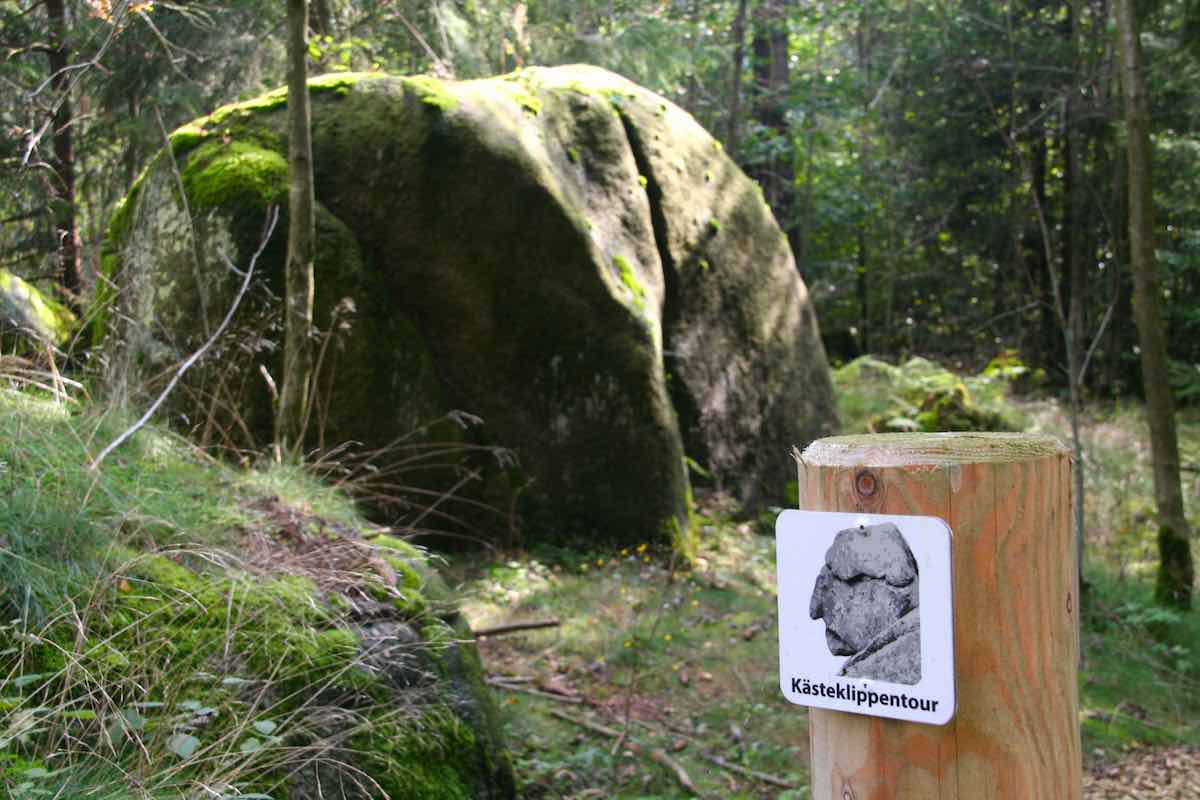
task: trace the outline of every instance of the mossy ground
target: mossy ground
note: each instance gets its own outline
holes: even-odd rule
[[[463,631],[451,627],[449,596],[422,551],[365,523],[349,501],[294,467],[252,471],[226,468],[169,434],[146,428],[94,469],[88,463],[129,421],[125,415],[0,389],[0,606],[0,794],[6,797],[182,797],[208,786],[231,796],[257,792],[278,800],[300,795],[296,776],[314,770],[355,778],[371,796],[420,799],[476,795],[481,744],[437,666],[455,655]],[[412,666],[399,684],[367,666],[358,627],[364,620],[403,626],[421,635],[390,655]],[[354,744],[371,744],[370,752],[356,753]]]

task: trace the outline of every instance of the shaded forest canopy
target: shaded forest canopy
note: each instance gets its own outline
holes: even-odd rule
[[[760,185],[785,230],[814,297],[831,357],[845,360],[864,351],[901,356],[917,352],[976,367],[1008,348],[1058,383],[1066,369],[1062,327],[1055,304],[1094,348],[1089,381],[1105,392],[1138,392],[1126,221],[1126,180],[1115,34],[1107,0],[895,3],[776,0],[559,2],[323,0],[311,4],[311,71],[372,70],[469,78],[500,74],[525,65],[590,61],[672,98],[696,117]],[[283,84],[283,7],[277,3],[50,1],[0,2],[0,119],[4,191],[0,199],[0,265],[28,280],[57,283],[77,310],[96,290],[100,248],[115,204],[174,127],[227,102]],[[1200,155],[1195,143],[1196,4],[1159,1],[1141,13],[1155,147],[1157,239],[1174,380],[1187,397],[1200,390],[1195,250],[1200,242],[1189,183]]]

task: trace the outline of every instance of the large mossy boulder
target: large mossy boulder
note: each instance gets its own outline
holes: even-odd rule
[[[747,504],[782,498],[791,473],[789,449],[833,430],[835,414],[831,381],[814,314],[786,243],[758,189],[689,115],[660,96],[597,67],[530,68],[501,78],[462,82],[368,74],[326,76],[310,81],[317,207],[316,322],[323,327],[343,297],[352,298],[357,318],[337,346],[331,393],[321,412],[321,441],[384,445],[452,408],[483,418],[467,441],[513,448],[518,465],[485,469],[482,499],[523,519],[526,531],[637,541],[664,537],[686,525],[689,483],[685,454]],[[113,221],[104,264],[120,291],[104,320],[117,320],[120,361],[151,377],[196,348],[227,310],[239,280],[219,254],[245,269],[259,243],[268,207],[286,204],[286,95],[278,91],[197,120],[172,135],[172,154],[154,161]],[[238,419],[219,428],[261,435],[270,429],[270,402],[254,360],[277,374],[284,225],[280,222],[256,265],[264,279],[238,313],[242,331],[192,382],[187,418],[197,426],[236,406]]]

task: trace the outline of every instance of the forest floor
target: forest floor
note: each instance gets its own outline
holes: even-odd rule
[[[476,557],[450,563],[450,578],[460,583],[466,615],[476,630],[518,621],[559,620],[557,627],[508,633],[480,639],[481,651],[505,719],[523,792],[527,798],[808,798],[807,712],[784,701],[778,685],[773,514],[754,520],[737,519],[729,502],[710,496],[700,502],[701,555],[691,570],[673,570],[667,554],[648,547],[582,552],[548,548],[507,554],[483,563]],[[1145,485],[1130,483],[1130,437],[1137,439],[1138,414],[1125,408],[1091,415],[1086,429],[1094,475],[1089,476],[1090,503],[1110,515],[1110,525],[1089,534],[1088,581],[1080,707],[1085,765],[1084,800],[1127,798],[1200,799],[1200,619],[1161,611],[1150,602],[1152,549],[1134,529],[1143,521]],[[1022,408],[1031,429],[1054,429],[1063,421],[1053,404],[1041,403]],[[1185,442],[1200,441],[1200,422],[1184,422]]]

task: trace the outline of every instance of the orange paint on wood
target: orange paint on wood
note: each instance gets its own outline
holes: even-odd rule
[[[1081,755],[1077,687],[1077,574],[1070,525],[1070,465],[1066,449],[1050,437],[1015,434],[900,434],[830,438],[813,443],[799,462],[800,509],[936,516],[946,520],[954,534],[952,545],[957,712],[949,724],[941,727],[816,709],[809,709],[813,800],[1004,800],[1079,799],[1081,791]]]

